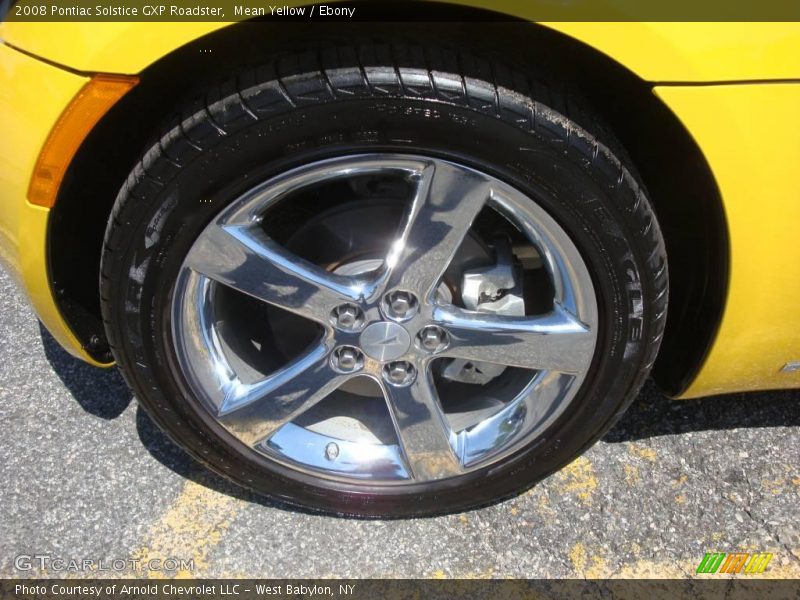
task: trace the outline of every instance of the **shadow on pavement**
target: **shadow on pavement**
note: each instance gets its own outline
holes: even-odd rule
[[[55,372],[81,407],[88,413],[107,420],[114,419],[121,415],[133,399],[133,395],[117,369],[102,369],[89,365],[67,353],[55,340],[40,322],[39,325],[45,356]]]
[[[673,400],[663,395],[652,381],[648,381],[630,407],[614,427],[602,438],[606,442],[613,443],[645,439],[659,436],[679,434],[698,431],[788,426],[800,426],[800,390],[789,390],[741,393],[688,400]]]
[[[648,381],[630,407],[613,429],[604,436],[603,441],[610,443],[640,440],[658,436],[679,434],[696,431],[785,426],[800,426],[800,390],[732,394],[695,400],[676,401],[665,397],[652,381]],[[73,357],[63,350],[46,330],[40,325],[45,355],[56,373],[81,407],[90,414],[105,419],[116,419],[130,404],[133,397],[117,369],[101,369],[90,366]],[[248,491],[203,468],[161,432],[141,408],[137,406],[136,423],[140,440],[154,458],[179,475],[222,493],[248,501],[298,512],[306,511],[271,501]]]

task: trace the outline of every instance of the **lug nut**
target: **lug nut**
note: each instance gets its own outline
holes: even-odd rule
[[[359,350],[350,346],[342,346],[335,349],[332,358],[332,364],[338,371],[347,373],[355,371],[359,369],[363,366],[363,356]]]
[[[420,345],[426,350],[430,352],[438,352],[446,348],[449,342],[448,334],[441,328],[437,326],[427,326],[421,330],[418,337]]]
[[[415,372],[414,366],[405,361],[398,361],[387,364],[384,368],[384,378],[393,385],[401,386],[410,384],[414,380]]]
[[[344,304],[335,308],[332,312],[331,319],[333,323],[337,328],[345,330],[355,330],[360,328],[364,322],[364,315],[360,308],[351,304]]]
[[[417,307],[417,301],[412,293],[404,291],[396,291],[387,295],[386,300],[386,308],[389,316],[398,319],[407,319],[415,314]]]

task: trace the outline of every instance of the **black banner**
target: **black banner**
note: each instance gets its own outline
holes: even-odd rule
[[[467,0],[447,2],[416,0],[391,1],[383,0],[337,1],[311,4],[293,0],[0,0],[0,17],[10,21],[54,22],[63,21],[100,22],[131,21],[160,22],[204,21],[211,22],[234,22],[255,19],[327,22],[344,20],[355,21],[511,21],[517,19],[538,21],[800,21],[800,1],[796,0],[684,0],[662,1],[636,0],[525,0],[509,1]]]
[[[735,578],[726,578],[678,580],[329,580],[259,580],[255,579],[205,580],[37,579],[0,580],[0,597],[6,600],[85,600],[96,598],[107,600],[183,599],[200,600],[215,600],[227,598],[234,600],[250,600],[304,598],[330,598],[352,600],[411,600],[464,599],[474,600],[503,598],[508,600],[591,598],[595,597],[629,599],[672,600],[701,598],[705,600],[729,600],[759,598],[774,600],[800,600],[800,581]]]

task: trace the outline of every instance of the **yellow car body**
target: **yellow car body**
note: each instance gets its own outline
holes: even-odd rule
[[[797,184],[800,144],[800,23],[729,23],[557,22],[539,24],[584,44],[649,83],[658,99],[678,118],[702,152],[721,197],[727,231],[726,261],[717,268],[729,270],[716,336],[698,370],[676,393],[682,398],[738,391],[800,387],[800,369],[791,366],[800,360],[800,239],[800,188]],[[57,305],[49,272],[49,252],[70,253],[70,248],[50,248],[51,209],[30,203],[27,193],[37,158],[65,108],[95,73],[136,75],[188,43],[232,24],[206,22],[184,23],[7,23],[0,24],[0,193],[0,261],[18,279],[44,325],[64,348],[79,358],[98,365],[104,363],[90,356]],[[530,21],[531,15],[524,2],[467,2]]]

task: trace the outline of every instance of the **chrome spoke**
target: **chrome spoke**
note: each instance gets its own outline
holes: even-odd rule
[[[227,387],[225,400],[220,409],[218,417],[224,426],[247,445],[254,446],[266,439],[279,428],[312,407],[342,385],[352,375],[342,375],[332,369],[326,348],[320,345],[282,369],[255,383],[244,385],[235,380]]]
[[[451,442],[455,440],[440,406],[435,388],[426,373],[419,373],[414,382],[404,386],[398,386],[383,382],[383,388],[402,447],[414,479],[420,481],[425,481],[455,476],[462,472],[460,462],[454,452]]]
[[[424,299],[429,298],[447,268],[476,217],[487,201],[492,188],[480,174],[442,162],[429,165],[421,171],[415,196],[407,213],[400,236],[393,243],[386,261],[388,272],[384,287],[411,291]]]
[[[265,235],[260,228],[252,226],[212,226],[207,229],[188,254],[185,265],[198,273],[266,302],[319,322],[326,323],[333,308],[340,303],[358,301],[362,295],[364,283],[356,279],[330,273],[289,252]]]
[[[576,377],[554,372],[540,371],[519,395],[500,410],[468,430],[462,431],[459,435],[464,463],[468,466],[489,459],[507,444],[530,433],[536,424],[555,417],[550,409],[581,383]]]
[[[590,363],[595,343],[595,333],[573,316],[558,306],[551,312],[541,316],[506,316],[468,311],[453,306],[437,307],[434,311],[434,321],[446,329],[450,335],[451,344],[439,355],[537,370],[550,370],[573,374],[584,371]]]

